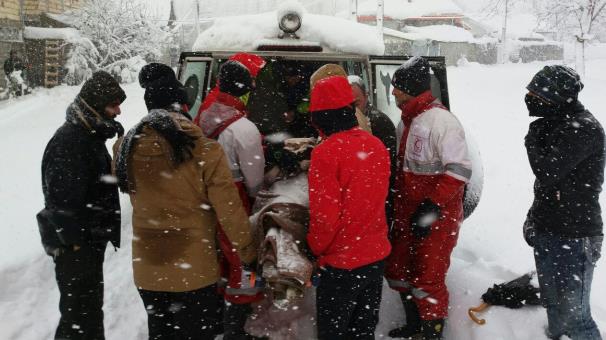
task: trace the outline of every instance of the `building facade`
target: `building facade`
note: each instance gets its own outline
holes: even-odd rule
[[[26,44],[23,33],[25,26],[48,27],[57,27],[58,25],[48,18],[47,14],[60,14],[70,10],[77,9],[84,0],[0,0],[0,64],[3,64],[8,57],[11,50],[15,51],[27,64],[29,59],[26,50]],[[6,78],[3,72],[0,76],[0,92],[6,88]]]

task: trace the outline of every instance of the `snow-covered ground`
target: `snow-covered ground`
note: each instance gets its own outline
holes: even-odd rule
[[[530,120],[525,109],[523,99],[525,85],[542,63],[487,66],[471,64],[447,69],[452,108],[478,141],[483,155],[485,171],[484,195],[477,211],[463,226],[458,246],[454,253],[448,282],[451,292],[451,315],[446,331],[446,340],[505,339],[535,340],[546,339],[542,332],[547,321],[542,308],[511,310],[495,307],[485,314],[487,326],[473,325],[466,315],[467,308],[480,302],[480,296],[490,285],[514,278],[533,269],[532,251],[525,244],[521,235],[521,227],[532,197],[532,177],[523,146],[523,138]],[[42,251],[34,216],[42,207],[43,199],[40,187],[40,162],[45,144],[63,120],[65,108],[78,92],[76,87],[61,87],[51,90],[39,90],[33,95],[0,104],[0,217],[2,221],[0,228],[0,339],[51,339],[58,319],[58,292],[54,280],[52,261]],[[108,339],[146,339],[146,315],[132,281],[130,246],[131,232],[130,220],[131,208],[126,197],[122,197],[123,209],[123,247],[116,252],[112,249],[107,251],[105,269],[105,287],[106,334]],[[602,122],[606,123],[606,115],[601,106],[603,85],[606,80],[606,58],[588,62],[584,90],[579,97]],[[377,338],[384,338],[388,330],[402,323],[401,305],[395,293],[385,289]],[[593,314],[606,337],[606,291],[600,288],[606,286],[606,262],[602,261],[596,269],[592,302]],[[142,90],[136,83],[125,87],[128,96],[119,119],[128,129],[145,114]]]

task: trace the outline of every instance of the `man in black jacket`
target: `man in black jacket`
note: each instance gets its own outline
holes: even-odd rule
[[[105,146],[106,140],[123,134],[123,127],[114,119],[120,112],[120,104],[125,100],[126,95],[114,78],[106,72],[98,71],[85,83],[73,103],[67,108],[66,121],[56,132],[46,147],[42,162],[42,183],[46,206],[37,216],[43,245],[46,252],[54,258],[56,278],[60,293],[60,307],[61,317],[54,339],[82,339],[93,340],[104,339],[103,316],[103,265],[105,249],[108,241],[118,248],[120,241],[120,207],[116,181],[111,175],[111,158]]]
[[[397,153],[397,142],[396,129],[394,124],[386,114],[380,111],[371,105],[368,99],[369,93],[367,92],[365,84],[361,77],[355,75],[347,77],[351,85],[355,99],[355,104],[364,114],[368,118],[373,135],[381,140],[389,152],[391,165],[390,188],[387,199],[386,208],[387,221],[390,228],[393,220],[393,193],[392,189],[395,183],[395,170],[397,161],[396,157]]]
[[[553,339],[559,339],[565,335],[573,339],[593,340],[602,339],[590,311],[589,303],[593,271],[600,254],[603,237],[601,212],[599,197],[604,179],[605,153],[605,140],[603,128],[595,118],[578,100],[578,94],[584,86],[575,71],[565,66],[548,66],[538,72],[527,87],[529,91],[525,99],[530,115],[539,118],[531,123],[525,143],[531,167],[536,177],[534,188],[535,197],[524,227],[524,235],[527,242],[533,247],[543,303],[547,309],[548,319],[548,336]]]

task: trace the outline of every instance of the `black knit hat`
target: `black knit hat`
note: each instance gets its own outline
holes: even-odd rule
[[[422,57],[413,57],[397,69],[393,75],[391,84],[396,88],[411,96],[415,97],[431,89],[431,85],[430,66],[428,61]]]
[[[126,99],[126,94],[115,79],[108,73],[104,71],[98,71],[93,73],[92,77],[84,83],[78,96],[99,113],[103,115],[106,106],[116,102],[121,103]]]
[[[187,104],[188,100],[187,93],[183,85],[178,81],[172,68],[166,65],[158,63],[150,63],[142,68],[139,74],[139,83],[145,90],[144,99],[148,110],[157,109],[168,109],[175,103],[182,105]]]
[[[249,71],[244,65],[236,61],[231,61],[231,60],[224,63],[220,69],[218,79],[220,91],[236,97],[239,97],[244,95],[252,90],[252,79]]]
[[[535,75],[527,87],[529,91],[547,101],[557,105],[570,105],[577,101],[579,92],[583,89],[584,86],[580,79],[580,76],[572,69],[566,66],[557,65],[546,66]]]

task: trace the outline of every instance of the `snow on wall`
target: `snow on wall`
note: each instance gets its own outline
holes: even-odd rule
[[[287,2],[286,7],[282,6],[276,11],[253,15],[237,16],[218,18],[214,21],[213,25],[199,36],[193,47],[193,51],[232,50],[255,50],[261,43],[270,39],[277,39],[281,32],[278,26],[278,14],[285,12],[286,8],[298,7],[300,12],[302,8]],[[383,42],[377,39],[376,28],[339,18],[302,12],[302,26],[296,34],[304,41],[314,42],[334,51],[348,53],[382,55],[385,48]]]

